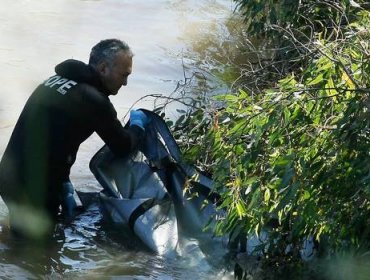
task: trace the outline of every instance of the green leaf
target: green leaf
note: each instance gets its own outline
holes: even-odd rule
[[[241,218],[245,216],[246,214],[246,210],[243,203],[242,202],[238,202],[236,205],[237,212],[239,217]]]
[[[304,191],[303,198],[305,200],[309,199],[311,197],[310,192],[306,191]]]
[[[317,77],[307,83],[307,85],[312,86],[312,85],[316,85],[324,81],[324,78],[322,73],[320,73]]]
[[[244,130],[243,130],[246,125],[248,121],[247,119],[242,119],[237,121],[229,132],[229,133],[227,134],[232,135],[236,133],[240,134],[244,132]]]
[[[230,94],[226,94],[228,95],[222,95],[214,96],[213,99],[217,101],[230,101],[234,102],[239,101],[239,100],[238,96]]]
[[[268,189],[267,187],[264,193],[264,199],[265,203],[268,203],[270,199],[271,195],[269,187]]]

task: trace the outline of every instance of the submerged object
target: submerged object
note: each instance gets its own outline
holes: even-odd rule
[[[151,121],[145,128],[145,136],[137,151],[125,157],[116,157],[107,146],[103,146],[94,156],[90,162],[90,169],[103,188],[98,195],[101,210],[105,219],[119,225],[125,225],[125,229],[129,228],[146,246],[154,252],[165,256],[173,256],[178,254],[193,257],[205,268],[207,263],[203,263],[206,256],[212,256],[207,262],[221,262],[223,257],[229,250],[227,244],[230,239],[226,236],[216,238],[213,233],[215,221],[226,214],[222,210],[218,209],[216,204],[220,201],[219,195],[212,190],[213,181],[190,165],[185,164],[181,159],[181,152],[163,119],[153,112],[142,110]],[[268,233],[263,230],[259,236],[252,234],[248,236],[245,250],[247,256],[254,254],[255,249],[268,240]],[[312,240],[308,238],[300,252],[303,260],[308,260],[315,256],[315,252]],[[88,205],[91,198],[88,193],[78,193],[83,205]],[[291,250],[289,245],[286,250]]]
[[[145,136],[137,151],[125,157],[116,157],[110,150],[108,146],[104,146],[95,154],[90,163],[90,169],[103,188],[99,195],[100,205],[105,217],[116,224],[128,225],[135,234],[149,248],[160,255],[169,255],[178,252],[178,246],[186,240],[196,239],[209,241],[212,237],[212,228],[205,232],[204,227],[209,224],[218,213],[215,203],[218,199],[218,195],[212,192],[212,180],[199,172],[193,167],[183,163],[181,159],[181,152],[163,119],[152,111],[142,110],[151,121],[145,130]],[[83,204],[88,203],[79,195]]]

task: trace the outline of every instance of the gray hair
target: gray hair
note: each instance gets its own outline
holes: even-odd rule
[[[130,57],[133,57],[133,54],[130,48],[127,43],[118,39],[107,39],[101,41],[92,48],[90,55],[89,61],[89,65],[95,66],[104,61],[108,63],[109,64],[111,64],[114,58],[119,51],[123,51],[127,53]]]

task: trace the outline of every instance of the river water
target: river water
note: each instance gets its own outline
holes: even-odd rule
[[[53,69],[56,64],[66,59],[73,58],[87,62],[91,47],[101,39],[110,38],[119,38],[127,41],[135,53],[133,72],[129,79],[128,86],[121,89],[120,93],[111,99],[117,110],[119,116],[124,116],[130,107],[153,109],[153,99],[149,97],[134,103],[144,96],[152,94],[170,95],[180,80],[184,80],[184,60],[183,53],[189,49],[189,44],[206,34],[214,32],[232,13],[233,7],[231,0],[138,0],[134,1],[122,0],[2,0],[0,11],[0,62],[1,66],[0,85],[0,155],[2,155],[16,121],[29,95],[38,84],[53,74]],[[61,226],[56,235],[47,245],[27,244],[10,236],[6,227],[7,211],[5,204],[0,201],[0,220],[2,225],[0,235],[0,279],[73,279],[78,277],[93,279],[232,279],[228,266],[222,261],[222,256],[211,256],[212,261],[189,254],[170,259],[155,255],[143,248],[141,244],[126,233],[104,224],[98,208],[94,205],[81,215],[70,226]],[[75,164],[72,170],[71,177],[76,189],[84,191],[99,191],[100,187],[89,170],[88,165],[90,158],[104,143],[95,135],[82,144]]]

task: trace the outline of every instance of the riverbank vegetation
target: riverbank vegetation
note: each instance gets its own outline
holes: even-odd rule
[[[217,222],[216,235],[230,234],[231,240],[240,240],[241,236],[259,235],[263,232],[269,235],[253,253],[262,257],[262,263],[277,271],[305,265],[301,260],[300,253],[305,240],[309,237],[313,239],[316,247],[315,258],[328,259],[343,255],[352,256],[351,260],[362,261],[370,254],[370,18],[370,6],[368,1],[336,0],[288,0],[278,1],[236,0],[237,10],[244,20],[239,34],[234,34],[238,39],[234,43],[238,52],[232,63],[215,74],[229,83],[229,92],[211,97],[202,95],[194,97],[171,128],[181,146],[185,158],[214,179],[215,189],[222,197],[221,207],[227,210],[227,216]],[[357,269],[353,279],[364,279],[369,276],[369,269],[364,264],[361,269]]]

